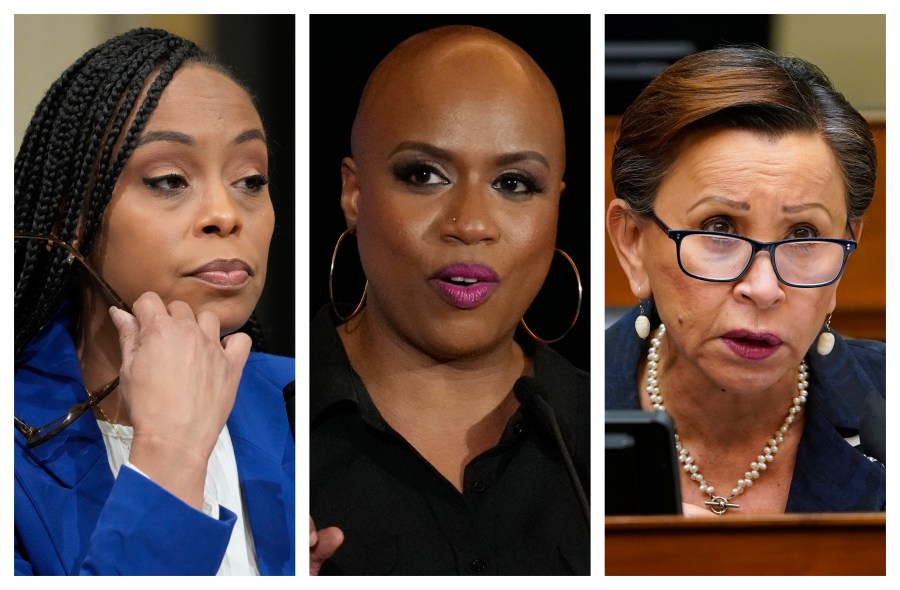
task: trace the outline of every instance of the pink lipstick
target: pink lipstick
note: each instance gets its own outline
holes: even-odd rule
[[[244,285],[252,274],[248,265],[239,259],[217,259],[198,268],[187,274],[190,276],[219,287],[232,288],[238,288]]]
[[[721,337],[724,343],[737,355],[747,360],[764,360],[776,352],[780,346],[782,342],[777,336],[769,333],[757,333],[746,330],[735,330],[727,333]]]
[[[499,284],[499,279],[494,271],[485,265],[474,263],[454,263],[441,268],[429,278],[429,283],[446,302],[460,309],[472,309],[477,307],[487,300]]]

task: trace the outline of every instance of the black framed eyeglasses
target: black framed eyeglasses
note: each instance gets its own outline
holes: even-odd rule
[[[14,416],[15,428],[26,437],[26,447],[32,448],[48,440],[69,426],[93,407],[97,405],[119,385],[119,376],[94,392],[86,390],[87,400],[72,405],[66,414],[40,427],[33,427],[17,416]],[[98,283],[115,305],[132,314],[131,309],[83,256],[69,244],[54,235],[23,231],[15,231],[15,239],[42,241],[61,247],[66,251],[71,260],[77,260],[82,266]]]
[[[858,247],[849,221],[847,227],[852,239],[814,238],[787,239],[771,242],[761,242],[740,235],[702,230],[672,230],[651,211],[648,215],[667,236],[675,242],[679,266],[684,273],[696,279],[714,282],[730,282],[739,280],[747,273],[759,251],[768,252],[776,276],[780,282],[791,287],[808,288],[824,287],[840,279],[850,253]]]

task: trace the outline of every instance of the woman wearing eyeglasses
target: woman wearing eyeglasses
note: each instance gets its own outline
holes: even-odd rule
[[[114,38],[87,52],[52,85],[35,112],[15,162],[15,570],[17,574],[226,574],[239,575],[294,573],[294,450],[282,390],[294,377],[293,359],[251,352],[251,339],[258,340],[251,316],[264,286],[274,215],[268,188],[268,151],[264,127],[247,91],[193,43],[160,30],[137,29]]]
[[[864,419],[884,423],[885,343],[844,339],[829,328],[839,278],[862,233],[864,215],[874,193],[876,158],[874,142],[868,124],[816,67],[799,59],[782,57],[762,48],[730,47],[693,54],[672,65],[653,81],[624,113],[613,158],[612,177],[617,197],[608,208],[607,222],[610,238],[639,305],[606,331],[606,408],[633,408],[670,413],[675,423],[684,513],[731,514],[884,510],[885,503],[885,459],[855,440]]]

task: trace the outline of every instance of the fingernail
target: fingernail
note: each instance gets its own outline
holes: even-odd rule
[[[113,323],[117,325],[124,322],[124,316],[125,314],[123,310],[115,306],[111,306],[108,311]]]
[[[315,545],[317,541],[317,533],[315,532],[311,532],[310,535],[310,545],[311,547]]]

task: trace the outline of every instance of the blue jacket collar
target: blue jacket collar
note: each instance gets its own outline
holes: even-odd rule
[[[72,405],[86,400],[86,392],[83,385],[80,368],[70,331],[71,325],[68,306],[64,304],[51,322],[46,325],[25,349],[16,363],[14,411],[16,415],[34,427],[40,427],[64,415]],[[74,487],[99,464],[107,469],[106,454],[99,428],[91,415],[84,415],[60,433],[42,444],[30,449],[25,448],[25,437],[16,431],[15,441],[34,461],[65,487]],[[110,474],[109,485],[113,481]]]

